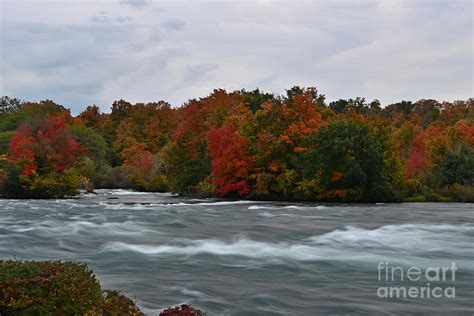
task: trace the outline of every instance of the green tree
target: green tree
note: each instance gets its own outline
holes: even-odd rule
[[[5,114],[15,112],[19,110],[23,105],[25,103],[21,100],[16,98],[11,98],[7,96],[4,96],[0,97],[0,114]]]
[[[239,92],[245,97],[245,103],[249,106],[253,113],[254,113],[262,108],[262,106],[266,101],[274,99],[274,95],[270,93],[266,93],[261,91],[257,88],[257,89],[251,91],[247,91],[244,89]]]
[[[319,134],[313,138],[313,148],[304,154],[303,172],[306,180],[316,179],[321,192],[317,198],[345,201],[386,201],[397,200],[391,185],[385,175],[383,155],[368,127],[363,123],[352,121],[338,121],[320,129]]]
[[[441,181],[441,185],[448,185],[459,184],[468,186],[470,185],[474,185],[474,150],[466,145],[464,145],[457,149],[449,152],[445,160],[440,164],[439,169],[439,173]]]
[[[164,158],[169,188],[173,193],[184,193],[195,190],[198,184],[206,179],[211,172],[211,161],[207,153],[207,146],[202,142],[197,151],[190,151],[181,142],[170,142],[164,149]]]

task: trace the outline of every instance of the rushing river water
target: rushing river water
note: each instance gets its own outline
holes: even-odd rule
[[[59,259],[85,262],[94,271],[104,288],[118,289],[137,301],[142,310],[153,316],[163,308],[185,302],[206,311],[211,315],[287,315],[348,314],[457,313],[473,314],[474,308],[474,213],[472,204],[452,203],[416,203],[365,205],[304,204],[294,203],[237,201],[233,202],[186,200],[163,194],[143,194],[119,190],[101,190],[98,195],[90,195],[71,200],[0,200],[0,259]],[[385,297],[383,287],[428,288],[424,297]],[[399,274],[410,268],[421,270],[420,280],[401,279]],[[447,270],[446,280],[431,279],[437,276],[436,268],[449,267],[454,263],[457,271]],[[436,286],[439,297],[426,297]],[[394,279],[390,269],[395,267]]]

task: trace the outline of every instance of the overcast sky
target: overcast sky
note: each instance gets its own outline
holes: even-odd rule
[[[143,102],[165,100],[177,107],[190,98],[207,96],[214,88],[237,89],[252,89],[258,87],[266,91],[280,93],[294,85],[314,86],[330,100],[362,96],[379,99],[384,105],[404,99],[409,100],[432,98],[449,101],[473,97],[473,0],[419,1],[414,0],[348,1],[263,1],[171,1],[131,0],[81,1],[75,0],[47,1],[1,0],[1,71],[0,94],[34,101],[49,98],[79,113],[86,105],[95,104],[107,111],[114,100],[122,98],[132,102]]]

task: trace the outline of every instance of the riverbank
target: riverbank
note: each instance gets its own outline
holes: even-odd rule
[[[151,196],[159,197],[163,203],[181,203],[185,201],[189,204],[208,201],[213,202],[251,201],[260,202],[299,203],[326,203],[338,205],[339,204],[374,204],[378,202],[363,201],[353,202],[338,202],[327,200],[298,200],[278,199],[274,197],[271,199],[265,199],[254,195],[247,197],[237,199],[221,198],[215,195],[193,194],[188,192],[187,194],[174,194],[167,192],[162,192],[138,191],[127,189],[97,189],[89,192],[81,191],[76,195],[64,199],[74,199],[96,197],[101,201],[113,203],[113,201],[126,197],[124,203],[136,203],[145,205],[153,201],[143,201],[143,197],[148,195]],[[444,190],[444,195],[434,192],[427,192],[413,195],[400,200],[381,203],[392,203],[433,202],[453,202],[474,203],[474,187],[462,187],[460,188],[453,188]],[[30,200],[30,198],[14,198],[20,200]],[[0,198],[7,199],[7,197],[0,196]]]

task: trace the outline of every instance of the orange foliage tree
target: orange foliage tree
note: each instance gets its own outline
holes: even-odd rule
[[[232,193],[236,193],[241,196],[248,194],[250,192],[250,188],[246,178],[252,168],[252,158],[246,154],[248,148],[247,139],[244,137],[236,134],[236,129],[232,126],[225,126],[223,127],[210,129],[206,134],[209,150],[209,154],[212,160],[212,175],[214,179],[213,184],[218,194],[222,196],[228,195]]]

